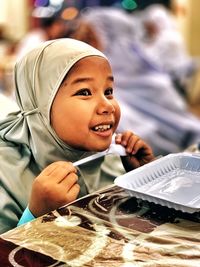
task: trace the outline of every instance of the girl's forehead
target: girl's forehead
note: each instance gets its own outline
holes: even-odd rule
[[[109,64],[107,59],[100,56],[86,56],[88,57],[84,57],[76,62],[74,65],[74,68],[78,68],[78,67],[87,65],[88,64],[94,64],[92,65],[99,64],[106,64],[110,65]]]
[[[74,64],[67,73],[65,77],[70,77],[73,75],[79,76],[79,74],[83,74],[84,73],[86,74],[92,71],[98,70],[101,71],[102,69],[102,68],[111,74],[112,72],[109,62],[105,58],[98,56],[89,56],[81,59]]]
[[[105,58],[97,56],[90,56],[92,57],[87,57],[77,62],[66,75],[62,83],[60,88],[67,84],[75,85],[75,84],[83,82],[99,82],[97,83],[113,82],[114,80],[112,71],[109,62]]]

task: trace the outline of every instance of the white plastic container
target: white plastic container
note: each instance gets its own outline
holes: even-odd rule
[[[114,182],[117,185],[127,190],[131,196],[132,196],[171,208],[185,212],[192,213],[200,211],[200,154],[190,153],[185,152],[183,153],[170,154],[141,167],[116,178]]]

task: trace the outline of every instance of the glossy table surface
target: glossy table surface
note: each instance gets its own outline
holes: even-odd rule
[[[200,213],[189,214],[146,202],[140,200],[130,196],[123,189],[113,185],[79,200],[22,226],[14,229],[2,235],[0,239],[0,266],[6,267],[13,266],[17,267],[42,266],[83,266],[108,267],[112,266],[129,267],[146,266],[150,267],[183,266],[191,266],[200,267]]]

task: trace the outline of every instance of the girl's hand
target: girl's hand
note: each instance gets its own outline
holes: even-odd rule
[[[118,134],[116,135],[115,140],[116,144],[120,144],[125,147],[127,155],[122,157],[122,162],[126,171],[130,171],[141,166],[154,160],[155,158],[152,151],[151,147],[145,143],[142,139],[130,131],[125,131],[124,133]]]
[[[60,161],[59,162],[55,162],[46,167],[35,179],[33,183],[31,195],[29,203],[29,208],[32,214],[36,217],[43,215],[64,205],[76,199],[80,190],[80,186],[77,183],[78,177],[76,173],[77,172],[76,168],[71,164],[73,163]]]

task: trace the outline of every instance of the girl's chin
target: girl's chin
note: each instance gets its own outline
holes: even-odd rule
[[[107,150],[110,146],[111,142],[110,141],[107,145],[101,146],[96,146],[93,151],[101,152]]]

